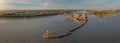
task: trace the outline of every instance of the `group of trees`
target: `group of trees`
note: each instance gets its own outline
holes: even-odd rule
[[[92,11],[93,10],[89,11],[91,14],[114,14],[120,12],[117,10],[94,10]]]
[[[2,17],[28,17],[41,16],[54,15],[55,15],[63,13],[59,11],[38,11],[40,12],[34,11],[25,11],[23,12],[18,12],[6,13],[2,14]]]
[[[94,15],[100,18],[105,18],[103,17],[108,16],[116,14],[120,12],[120,11],[116,10],[99,10],[101,11],[97,10],[92,10],[94,11],[90,11],[88,12],[92,15]]]

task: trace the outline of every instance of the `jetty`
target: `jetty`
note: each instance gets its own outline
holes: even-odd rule
[[[63,33],[65,34],[55,35],[48,35],[46,36],[45,34],[44,38],[47,39],[53,39],[65,37],[71,35],[72,33],[73,32],[78,29],[82,28],[88,21],[87,17],[84,13],[81,17],[82,20],[80,21],[84,21],[82,22],[84,23],[79,26],[73,29],[68,31],[68,32]],[[47,33],[47,32],[46,31],[46,33]]]

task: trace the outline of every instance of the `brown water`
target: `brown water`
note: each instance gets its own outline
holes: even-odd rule
[[[61,34],[65,33],[65,32],[75,28],[76,27],[80,25],[81,25],[81,21],[80,23],[76,23],[69,21],[64,20],[68,17],[62,15],[58,15],[45,17],[31,18],[0,18],[0,43],[120,43],[120,19],[119,21],[120,16],[119,14],[115,14],[107,16],[100,18],[98,16],[87,14],[88,18],[88,22],[81,28],[75,31],[70,35],[65,37],[54,39],[45,39],[43,38],[43,34],[48,30],[54,34]]]

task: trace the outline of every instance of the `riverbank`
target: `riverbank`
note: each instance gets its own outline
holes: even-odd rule
[[[33,17],[40,17],[49,16],[60,15],[58,14],[51,14],[39,15],[26,15],[28,14],[22,15],[16,15],[12,14],[14,15],[8,15],[0,16],[0,18],[20,18]]]
[[[17,18],[30,17],[34,17],[45,16],[49,16],[62,14],[65,12],[61,11],[3,11],[5,12],[0,12],[0,17],[6,17],[13,18]]]

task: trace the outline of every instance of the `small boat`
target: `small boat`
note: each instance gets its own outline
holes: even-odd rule
[[[43,36],[43,37],[47,39],[49,36],[49,31],[47,30]]]

